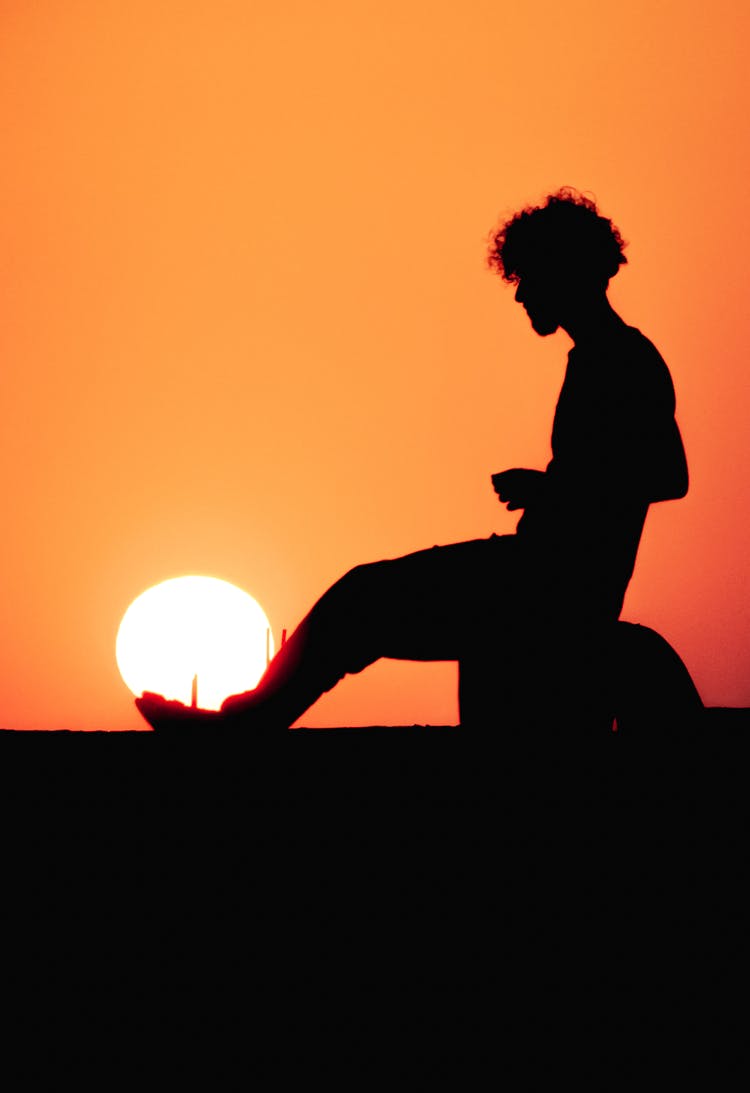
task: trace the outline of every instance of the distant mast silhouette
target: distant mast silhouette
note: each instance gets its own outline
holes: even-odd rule
[[[268,627],[266,635],[266,657],[267,667],[270,665],[271,659],[270,647],[271,631],[270,627]],[[283,628],[281,639],[281,648],[285,644],[287,635],[287,630]]]

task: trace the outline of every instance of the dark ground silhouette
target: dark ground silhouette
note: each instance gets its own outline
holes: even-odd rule
[[[98,1073],[125,1072],[120,1053],[154,1076],[154,1051],[168,1047],[170,1078],[194,1070],[198,1045],[217,1027],[222,1035],[208,1062],[217,1071],[229,1060],[233,1076],[251,1070],[272,1041],[274,1078],[285,1072],[287,1059],[300,1059],[305,1071],[371,1073],[371,1054],[397,1042],[416,1061],[420,1075],[445,1075],[445,1052],[459,1048],[462,1085],[475,1069],[557,1085],[562,1074],[592,1076],[591,1088],[613,1088],[624,1073],[637,1084],[665,1058],[670,1076],[681,1058],[695,1071],[702,1050],[708,1050],[712,1079],[728,1059],[743,1058],[746,1020],[741,1001],[747,980],[746,863],[750,818],[746,779],[750,724],[732,726],[731,711],[705,711],[707,734],[687,747],[674,730],[667,747],[643,734],[609,733],[532,750],[495,732],[498,754],[488,752],[485,735],[447,729],[299,730],[271,737],[253,734],[165,737],[155,733],[7,733],[0,735],[0,807],[3,817],[4,994],[31,1029],[36,1049],[25,1062],[27,1076],[67,1016],[73,1026],[65,1046],[89,1059],[96,1045],[115,1041]],[[708,1041],[714,1027],[722,1036],[720,1051]]]

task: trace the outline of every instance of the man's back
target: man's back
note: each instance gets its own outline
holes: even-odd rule
[[[553,458],[547,468],[543,490],[537,503],[527,509],[516,530],[525,550],[553,574],[558,592],[574,602],[576,598],[598,603],[607,615],[619,615],[627,585],[631,576],[648,507],[654,501],[683,496],[687,488],[687,469],[681,439],[674,417],[675,397],[669,370],[653,344],[636,329],[622,324],[597,340],[571,349],[551,433]]]

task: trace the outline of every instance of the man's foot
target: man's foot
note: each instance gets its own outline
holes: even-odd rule
[[[150,692],[144,692],[135,702],[137,709],[154,730],[162,734],[185,734],[194,730],[209,731],[217,729],[223,719],[220,712],[190,707],[176,700],[167,700],[163,696]]]
[[[222,702],[221,709],[221,714],[231,717],[238,717],[244,714],[252,716],[253,710],[257,707],[257,703],[254,699],[255,692],[252,690],[242,693],[231,695]]]
[[[208,710],[187,706],[176,700],[168,700],[154,692],[144,692],[135,702],[137,709],[154,730],[162,735],[185,735],[239,736],[278,735],[289,726],[269,722],[267,716],[249,699],[253,692],[232,696],[224,702],[220,711]]]
[[[275,736],[288,730],[291,724],[278,709],[278,703],[274,710],[274,703],[259,699],[256,689],[229,696],[222,704],[220,712],[222,723],[226,725],[229,731],[244,731],[254,734],[262,732],[268,735]]]

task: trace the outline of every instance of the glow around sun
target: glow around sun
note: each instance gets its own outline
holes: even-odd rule
[[[191,704],[193,681],[197,675],[197,704],[204,709],[218,709],[227,696],[251,689],[256,685],[274,651],[270,625],[262,607],[247,593],[224,580],[203,576],[185,576],[164,581],[146,590],[135,599],[123,616],[116,639],[116,659],[123,681],[137,697],[147,690]]]

